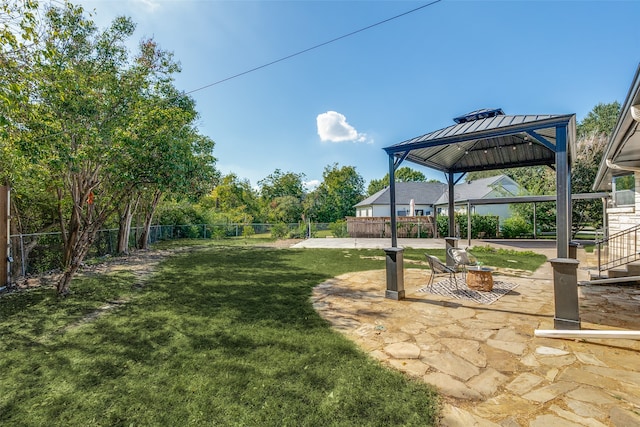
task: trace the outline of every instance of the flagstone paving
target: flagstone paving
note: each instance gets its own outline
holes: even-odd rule
[[[312,301],[317,311],[339,331],[360,345],[363,350],[382,363],[438,387],[443,398],[442,426],[502,426],[506,427],[571,426],[640,426],[640,341],[620,339],[569,340],[534,337],[534,329],[553,329],[553,288],[551,266],[547,263],[531,275],[504,276],[500,279],[518,283],[518,287],[489,306],[416,291],[428,283],[430,270],[411,268],[405,269],[406,300],[395,301],[384,298],[385,274],[384,270],[345,274],[329,280],[314,289]],[[640,286],[580,286],[582,329],[640,329]]]

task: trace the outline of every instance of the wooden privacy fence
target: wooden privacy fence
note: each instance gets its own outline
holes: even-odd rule
[[[391,237],[390,217],[347,217],[347,230],[350,237],[371,238],[380,238]],[[397,217],[397,238],[433,238],[435,233],[435,223],[433,217],[429,216],[422,216],[412,217],[405,216],[401,217]]]

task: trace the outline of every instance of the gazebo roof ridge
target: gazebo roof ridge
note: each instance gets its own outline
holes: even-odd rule
[[[544,165],[549,166],[555,164],[556,140],[556,127],[566,127],[571,137],[567,138],[569,159],[575,150],[575,114],[519,115],[507,115],[500,109],[481,109],[453,119],[460,122],[435,131],[424,134],[384,148],[387,154],[444,172],[462,173],[492,169]]]

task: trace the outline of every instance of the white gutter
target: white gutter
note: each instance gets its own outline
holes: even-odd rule
[[[622,170],[627,171],[640,172],[640,167],[622,166],[618,164],[613,163],[610,159],[606,159],[605,162],[607,166],[611,169]]]
[[[635,121],[640,122],[640,104],[636,104],[636,105],[631,106],[630,110],[631,114],[632,117]]]

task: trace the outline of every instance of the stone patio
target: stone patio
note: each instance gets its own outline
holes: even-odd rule
[[[416,291],[429,282],[430,270],[405,268],[406,299],[401,301],[385,299],[385,270],[344,274],[315,287],[312,298],[315,309],[339,331],[354,341],[372,357],[391,367],[436,386],[443,397],[443,426],[595,426],[640,426],[640,341],[604,339],[579,340],[534,338],[534,329],[553,329],[553,290],[551,265],[547,263],[531,275],[496,270],[496,278],[517,282],[518,287],[492,304],[486,305]],[[640,329],[640,286],[584,286],[579,288],[582,329]]]

